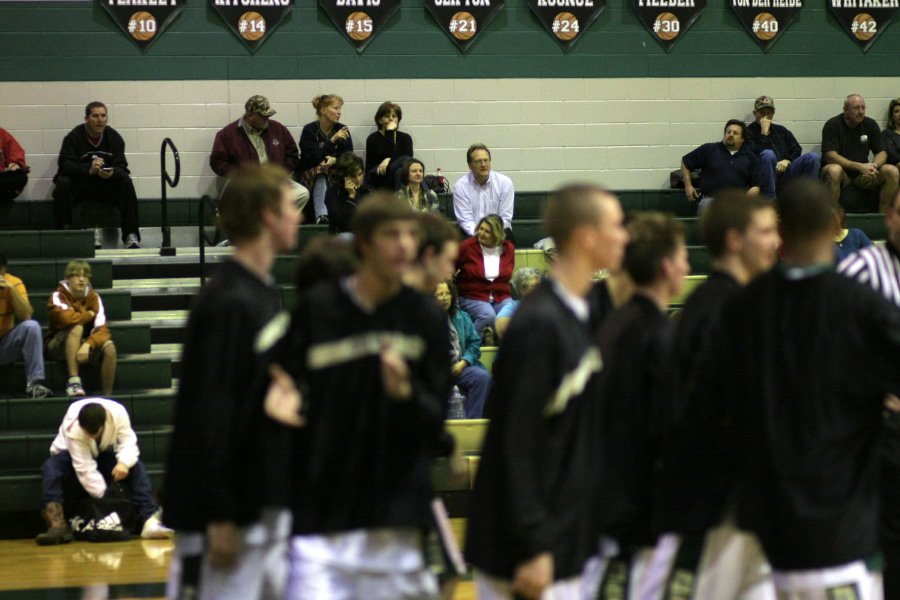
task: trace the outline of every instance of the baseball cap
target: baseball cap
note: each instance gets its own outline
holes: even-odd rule
[[[261,116],[269,117],[277,113],[271,108],[268,100],[266,97],[259,95],[255,95],[250,97],[245,104],[245,109],[247,113],[255,113]]]
[[[764,108],[768,108],[775,109],[774,101],[770,97],[766,96],[759,96],[755,101],[754,106],[754,110],[759,110]]]

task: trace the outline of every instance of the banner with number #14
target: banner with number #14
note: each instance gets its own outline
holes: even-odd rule
[[[134,3],[129,0],[97,0],[127,37],[142,51],[146,51],[183,9],[184,5],[183,0],[155,0],[154,4],[150,5],[144,2]]]
[[[275,29],[291,10],[292,6],[291,0],[258,0],[251,3],[240,0],[210,0],[211,5],[215,11],[251,52],[259,48],[271,32]]]

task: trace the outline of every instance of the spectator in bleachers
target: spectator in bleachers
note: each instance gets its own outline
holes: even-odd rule
[[[897,192],[900,173],[896,164],[890,164],[879,127],[874,120],[866,116],[866,101],[858,94],[851,94],[844,99],[843,113],[828,120],[823,127],[821,152],[824,164],[821,174],[830,189],[835,203],[840,202],[841,190],[849,186],[867,190],[880,189],[880,206],[884,211]]]
[[[872,240],[860,228],[846,228],[846,215],[845,210],[840,204],[834,205],[835,217],[835,235],[834,239],[835,247],[835,263],[837,264],[844,260],[847,256],[856,252],[861,249],[873,244]]]
[[[64,278],[48,300],[48,331],[45,337],[46,356],[50,360],[65,360],[68,376],[66,391],[68,397],[84,396],[85,392],[79,373],[80,366],[88,363],[100,369],[101,392],[105,397],[112,394],[117,362],[116,348],[111,336],[103,303],[99,294],[91,285],[92,270],[90,264],[82,260],[74,260],[65,265]]]
[[[900,170],[900,98],[893,98],[889,105],[887,120],[887,126],[882,132],[882,139],[887,155],[887,163],[897,166]]]
[[[290,517],[287,507],[290,446],[289,431],[265,417],[262,395],[268,382],[265,359],[259,354],[271,345],[272,335],[260,334],[268,326],[277,331],[280,297],[270,273],[276,254],[296,248],[300,216],[287,172],[275,165],[242,165],[235,170],[220,200],[220,224],[235,247],[233,256],[225,260],[198,296],[189,317],[183,356],[183,370],[175,408],[173,439],[167,462],[164,507],[167,523],[177,530],[169,583],[170,597],[228,600],[282,597],[286,570],[287,539],[290,532]]]
[[[450,280],[438,284],[434,295],[442,309],[448,313],[450,337],[450,361],[453,384],[458,385],[465,397],[465,419],[482,419],[484,407],[491,388],[492,378],[480,361],[481,355],[481,338],[467,313],[458,307],[456,286]]]
[[[209,161],[212,170],[221,177],[227,177],[234,168],[243,163],[258,164],[270,163],[280,165],[291,174],[298,168],[299,157],[297,144],[287,128],[279,122],[269,118],[277,113],[271,107],[267,98],[260,95],[255,95],[246,100],[244,116],[217,132]],[[291,186],[294,192],[298,208],[302,211],[309,198],[309,190],[291,179]]]
[[[378,129],[367,137],[366,144],[366,158],[365,163],[366,185],[374,189],[386,189],[393,191],[400,189],[400,170],[406,160],[414,156],[413,141],[409,134],[399,131],[399,125],[402,119],[402,108],[397,104],[386,100],[379,106],[375,114],[374,120]]]
[[[730,424],[716,418],[720,397],[710,393],[706,384],[709,374],[710,349],[719,336],[720,317],[727,302],[745,285],[775,266],[780,239],[777,229],[778,220],[774,204],[761,198],[747,198],[744,191],[722,191],[701,218],[699,230],[714,262],[707,279],[689,296],[676,322],[669,367],[666,378],[670,385],[670,403],[664,414],[655,521],[660,538],[652,557],[653,570],[673,573],[680,568],[696,581],[693,598],[704,600],[723,598],[773,598],[768,565],[755,539],[738,529],[728,514],[728,500],[733,492],[734,470],[727,453],[731,431]],[[697,552],[693,564],[674,564],[675,555],[683,543],[687,549],[699,542],[702,546],[702,555]],[[719,560],[725,547],[734,549],[733,556],[743,556],[743,562],[736,559]],[[669,583],[677,580],[675,576],[666,578]],[[670,586],[666,595],[675,595]]]
[[[311,191],[313,199],[315,222],[319,224],[327,224],[329,218],[325,200],[328,183],[327,176],[330,169],[344,153],[353,151],[353,143],[349,128],[340,122],[343,98],[335,94],[324,94],[313,98],[312,104],[316,111],[317,120],[307,124],[302,129],[299,141],[301,178],[300,182]]]
[[[502,338],[507,328],[512,317],[518,308],[521,300],[533,290],[542,280],[542,273],[533,267],[525,267],[516,270],[513,274],[510,282],[512,295],[514,296],[513,301],[505,305],[497,314],[495,320],[495,327],[498,338]]]
[[[36,537],[37,545],[54,545],[72,542],[73,534],[64,514],[63,506],[80,498],[103,498],[113,482],[123,482],[127,487],[142,524],[141,537],[147,539],[166,539],[172,537],[173,531],[162,524],[160,510],[153,497],[151,483],[144,465],[139,459],[138,441],[125,407],[114,400],[102,398],[90,398],[71,403],[68,407],[57,435],[50,448],[51,455],[43,465],[42,514],[49,529]]]
[[[883,444],[885,449],[882,453],[881,490],[881,532],[882,550],[885,559],[884,582],[884,598],[900,598],[900,448],[900,425],[897,414],[893,414],[887,423]],[[869,246],[851,255],[838,265],[839,272],[875,290],[900,309],[900,192],[895,197],[885,216],[888,231],[885,243]]]
[[[25,285],[21,279],[8,273],[8,263],[5,256],[0,255],[0,366],[21,360],[25,363],[26,384],[25,395],[34,398],[43,398],[52,394],[51,390],[42,384],[45,376],[41,328],[37,321],[32,320],[33,308],[30,303]]]
[[[600,519],[603,534],[616,541],[622,551],[620,559],[638,566],[645,557],[644,551],[654,544],[652,517],[657,465],[660,459],[661,416],[667,408],[669,400],[665,376],[671,342],[672,322],[666,314],[671,299],[679,293],[690,270],[683,226],[676,218],[647,211],[631,219],[628,224],[629,237],[622,264],[635,286],[631,299],[606,319],[598,338],[604,373],[598,388],[598,398],[602,400],[605,412],[600,431],[596,432],[606,450],[606,473],[600,495],[603,512]]]
[[[340,236],[320,236],[309,241],[298,256],[294,277],[294,284],[298,295],[310,289],[320,282],[336,280],[350,275],[356,271],[359,261],[353,247],[352,241]]]
[[[885,394],[900,390],[900,312],[874,291],[850,281],[830,269],[833,259],[833,200],[828,189],[817,182],[799,179],[785,189],[778,202],[784,261],[737,293],[725,306],[709,372],[715,375],[711,418],[731,425],[727,450],[734,458],[734,513],[741,528],[756,535],[772,567],[778,598],[838,597],[845,591],[860,598],[880,598],[880,569],[867,561],[879,552],[879,475]]]
[[[588,298],[594,317],[591,329],[594,334],[598,334],[606,318],[630,299],[634,289],[634,284],[627,272],[620,268],[608,269],[596,275],[600,278],[595,281]]]
[[[326,194],[325,203],[328,210],[329,222],[329,231],[333,233],[342,233],[350,231],[353,217],[365,192],[363,187],[364,181],[364,163],[362,158],[351,152],[347,152],[340,156],[328,174],[329,184]]]
[[[125,142],[119,133],[108,125],[108,109],[103,103],[95,101],[86,105],[84,123],[73,128],[63,140],[58,160],[58,171],[54,179],[55,185],[53,196],[54,214],[57,230],[72,225],[72,211],[76,203],[92,200],[116,206],[120,212],[122,239],[127,248],[140,248],[140,238],[137,195],[131,178],[125,151]],[[102,236],[100,229],[95,226],[95,247],[100,247]]]
[[[410,268],[404,279],[405,283],[427,295],[432,295],[439,283],[451,279],[455,271],[455,267],[459,249],[459,231],[442,217],[429,213],[419,213],[419,222],[421,231],[416,261]]]
[[[738,119],[731,119],[725,124],[723,141],[704,144],[682,157],[681,170],[685,185],[685,194],[690,202],[699,201],[698,211],[702,212],[720,189],[735,188],[747,190],[749,196],[754,196],[759,193],[761,184],[759,158],[745,142],[746,125]],[[700,189],[695,189],[691,182],[690,171],[701,168]]]
[[[470,146],[465,155],[470,171],[456,182],[453,189],[453,203],[455,216],[459,226],[467,236],[475,236],[477,227],[483,217],[492,214],[500,215],[504,229],[510,232],[514,208],[515,189],[511,179],[501,173],[492,170],[491,161],[491,151],[483,144],[477,143]]]
[[[494,363],[495,385],[487,415],[491,420],[484,443],[472,497],[466,536],[466,557],[474,566],[479,600],[559,598],[581,598],[585,590],[581,576],[587,557],[597,549],[595,530],[591,525],[592,501],[601,471],[597,430],[600,404],[594,397],[596,377],[604,363],[590,334],[590,306],[587,299],[595,270],[618,266],[627,237],[618,198],[591,185],[575,185],[560,189],[549,198],[545,214],[545,224],[559,251],[548,276],[532,293],[512,321]]]
[[[515,246],[506,238],[501,217],[495,214],[489,214],[479,220],[475,237],[466,238],[460,245],[457,261],[457,273],[456,280],[459,292],[459,304],[471,317],[479,334],[487,345],[495,345],[494,325],[497,313],[512,300],[510,293],[510,280],[515,269]]]
[[[25,158],[25,152],[13,136],[6,129],[0,128],[0,202],[11,201],[19,195],[27,184],[29,170]]]
[[[770,96],[761,96],[755,99],[753,113],[755,120],[747,126],[746,133],[747,141],[752,151],[759,155],[761,172],[760,181],[762,194],[772,199],[776,198],[778,186],[783,185],[792,177],[803,176],[818,178],[820,169],[821,155],[816,152],[802,153],[802,149],[795,137],[786,127],[772,122],[775,112],[774,102]]]
[[[400,172],[400,178],[401,186],[397,194],[408,202],[418,212],[440,213],[440,209],[436,193],[425,185],[424,178],[425,167],[423,162],[415,158],[411,158],[403,163]]]

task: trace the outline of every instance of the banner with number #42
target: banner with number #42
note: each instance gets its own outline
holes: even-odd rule
[[[155,0],[154,4],[150,5],[144,2],[133,2],[129,0],[97,0],[124,34],[143,52],[158,39],[162,33],[184,8],[183,0]]]

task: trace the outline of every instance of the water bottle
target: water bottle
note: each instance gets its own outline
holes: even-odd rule
[[[436,172],[436,177],[435,179],[437,184],[438,190],[434,190],[438,193],[449,193],[449,187],[440,167],[437,167]]]
[[[449,411],[448,419],[466,419],[464,405],[465,397],[459,390],[458,386],[453,386],[450,398]]]

